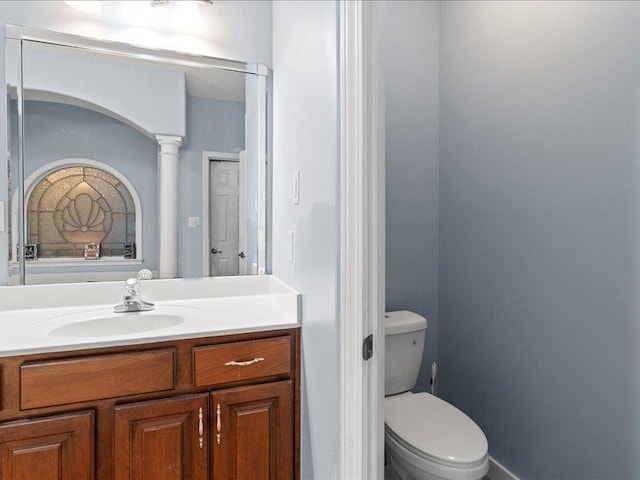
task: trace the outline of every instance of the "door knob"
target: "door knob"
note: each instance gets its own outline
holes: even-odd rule
[[[215,249],[217,248],[212,248],[211,251],[212,254],[221,254],[222,252],[222,251]]]
[[[240,252],[238,255],[241,259],[245,259],[246,257],[245,253],[244,252]]]

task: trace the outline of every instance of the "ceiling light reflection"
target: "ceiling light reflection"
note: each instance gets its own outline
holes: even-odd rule
[[[174,10],[172,18],[174,25],[182,30],[189,30],[199,26],[203,23],[200,14],[198,6],[198,2],[189,0],[183,0],[175,2]]]
[[[83,13],[92,14],[98,14],[102,12],[103,7],[101,1],[77,0],[65,0],[65,4],[74,9]]]

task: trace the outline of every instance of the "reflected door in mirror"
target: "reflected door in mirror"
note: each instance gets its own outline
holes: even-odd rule
[[[240,229],[240,224],[247,221],[241,218],[239,201],[240,193],[244,188],[244,183],[240,180],[240,161],[231,161],[213,160],[210,166],[210,243],[211,247],[210,258],[210,276],[219,276],[238,275],[241,248]]]

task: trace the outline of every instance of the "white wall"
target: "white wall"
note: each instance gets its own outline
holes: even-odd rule
[[[57,47],[43,48],[40,44],[30,42],[23,44],[23,87],[27,93],[38,95],[40,100],[47,100],[52,93],[51,101],[58,95],[80,101],[80,105],[115,117],[151,136],[159,134],[174,135],[182,137],[186,136],[186,81],[184,72],[165,68],[159,65],[125,63],[118,57],[107,55],[84,55],[71,48]]]
[[[273,273],[303,293],[302,318],[303,327],[302,446],[302,479],[338,479],[340,446],[339,429],[340,408],[339,381],[340,376],[338,311],[339,285],[339,168],[338,25],[338,9],[335,1],[297,2],[278,1],[273,4],[273,67],[274,71],[273,120]],[[292,176],[295,169],[301,169],[300,205],[292,206]],[[286,231],[295,231],[295,259],[293,265],[286,260]]]

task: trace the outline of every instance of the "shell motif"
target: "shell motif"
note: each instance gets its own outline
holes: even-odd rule
[[[92,231],[104,231],[104,224],[105,213],[101,206],[87,194],[79,194],[75,199],[71,200],[62,212],[62,217],[64,221],[64,227],[65,231],[79,231],[83,232]]]
[[[68,204],[61,212],[61,218],[63,222],[63,227],[61,233],[66,240],[73,243],[88,242],[99,242],[106,236],[107,232],[105,228],[105,218],[108,213],[99,205],[99,203],[86,193],[80,193],[73,199]]]

